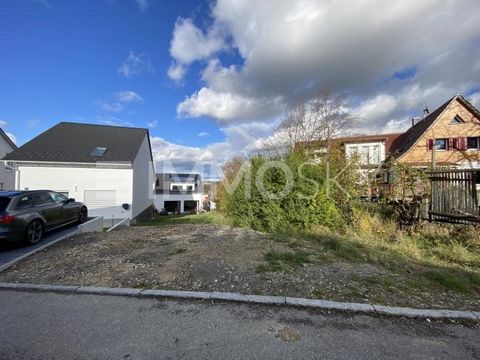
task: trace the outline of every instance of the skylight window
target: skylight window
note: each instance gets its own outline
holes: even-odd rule
[[[105,147],[95,147],[93,151],[91,152],[90,156],[94,156],[99,157],[103,156],[107,150],[107,148]]]

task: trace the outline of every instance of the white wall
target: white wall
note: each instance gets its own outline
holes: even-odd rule
[[[159,211],[165,208],[164,201],[181,201],[181,207],[180,211],[183,212],[184,210],[184,201],[194,200],[195,201],[199,201],[199,210],[203,208],[202,198],[204,194],[200,193],[193,193],[191,194],[155,194],[154,201],[155,208]]]
[[[41,167],[19,166],[16,173],[16,189],[21,190],[30,189],[28,190],[45,189],[60,191],[69,191],[69,197],[74,198],[78,201],[84,202],[84,190],[116,190],[115,205],[96,208],[86,204],[89,209],[89,215],[96,216],[103,216],[106,223],[113,218],[118,219],[122,219],[128,217],[132,217],[132,203],[133,173],[132,169],[77,168],[69,167]],[[123,210],[122,205],[125,203],[130,204],[130,210]]]
[[[15,186],[15,174],[11,171],[6,170],[5,164],[2,160],[0,163],[0,184],[3,184],[3,189],[6,190],[13,190]],[[14,150],[10,144],[0,135],[0,159],[4,157],[7,154]],[[0,191],[2,188],[2,186],[0,186]]]
[[[132,214],[134,218],[153,204],[153,200],[155,181],[155,174],[153,164],[151,160],[150,149],[148,139],[149,138],[145,137],[133,165],[133,203]]]

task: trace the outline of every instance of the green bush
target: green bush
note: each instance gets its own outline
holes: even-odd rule
[[[303,155],[293,152],[283,157],[267,157],[255,156],[247,160],[250,168],[249,174],[242,177],[238,186],[233,192],[227,192],[227,185],[222,189],[220,209],[233,224],[239,226],[245,226],[258,230],[287,232],[295,230],[307,230],[319,225],[336,230],[342,228],[344,221],[342,209],[348,201],[344,194],[340,196],[338,188],[330,185],[326,179],[326,173],[325,164],[309,163]],[[233,183],[234,175],[239,175],[241,164],[235,159],[235,170],[231,164],[226,181]],[[267,161],[281,161],[284,167],[290,169],[293,178],[289,179],[285,171],[278,167],[268,167]],[[285,191],[288,184],[290,186],[289,191]],[[330,166],[328,171],[333,171]]]

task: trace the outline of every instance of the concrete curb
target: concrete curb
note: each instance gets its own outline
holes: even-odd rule
[[[48,285],[38,284],[11,283],[0,283],[0,290],[31,291],[99,295],[124,296],[144,298],[159,298],[224,301],[255,304],[293,306],[310,309],[327,310],[358,313],[373,314],[425,319],[440,319],[459,320],[480,321],[480,312],[476,311],[445,310],[404,308],[370,304],[349,303],[311,299],[276,296],[244,295],[239,293],[182,291],[126,288],[113,288],[82,286]]]

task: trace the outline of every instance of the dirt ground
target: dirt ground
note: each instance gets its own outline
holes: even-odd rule
[[[367,263],[348,263],[341,260],[325,260],[325,256],[311,256],[309,261],[286,265],[276,269],[266,268],[265,254],[271,251],[288,254],[292,249],[288,242],[280,241],[272,236],[249,230],[209,224],[177,224],[158,226],[138,226],[111,232],[79,235],[57,244],[28,258],[0,274],[0,282],[12,282],[146,288],[238,292],[246,294],[282,295],[343,301],[380,303],[387,305],[480,310],[480,300],[478,296],[453,292],[440,288],[414,289],[406,285],[406,276]]]

